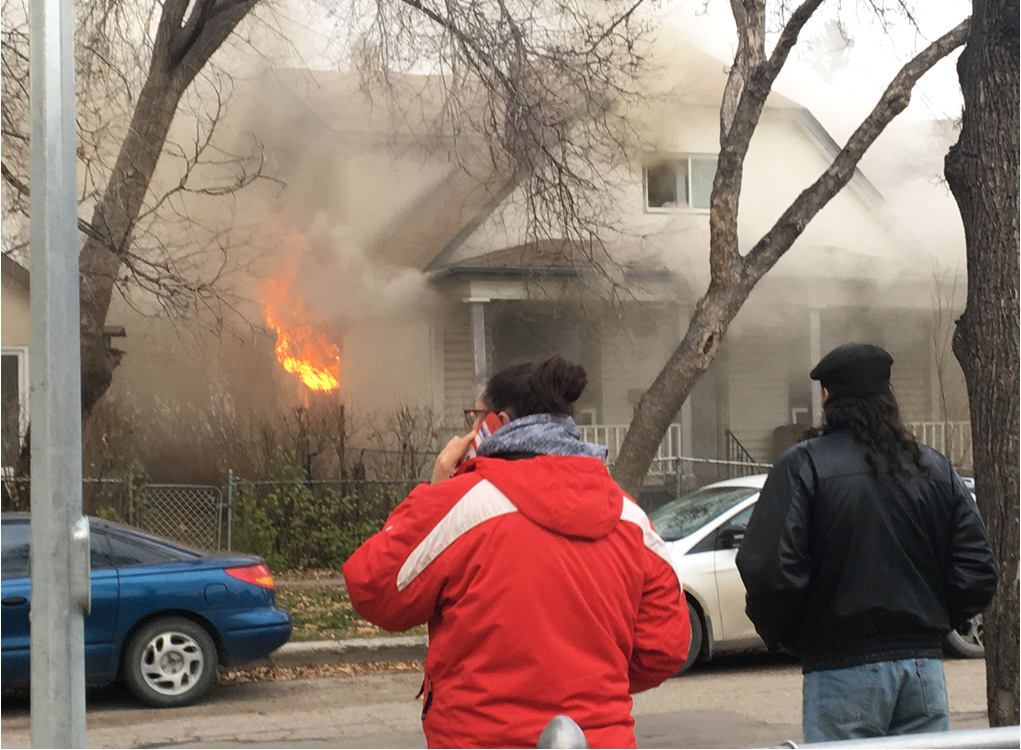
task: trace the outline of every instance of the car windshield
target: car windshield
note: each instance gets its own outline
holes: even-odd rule
[[[649,513],[649,518],[660,537],[667,541],[673,541],[686,537],[731,508],[741,501],[755,494],[758,490],[754,488],[742,487],[712,487],[701,489],[670,502]]]

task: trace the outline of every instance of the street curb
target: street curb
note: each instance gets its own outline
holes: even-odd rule
[[[391,661],[405,661],[425,658],[428,640],[426,635],[324,641],[293,642],[285,644],[264,658],[250,663],[246,667],[281,667],[318,666],[341,663],[361,663]]]

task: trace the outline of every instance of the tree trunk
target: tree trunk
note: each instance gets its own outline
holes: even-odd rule
[[[132,229],[141,209],[184,88],[172,84],[169,76],[154,65],[139,98],[132,121],[102,200],[95,208],[92,221],[96,234],[87,238],[80,255],[80,283],[82,398],[83,415],[87,415],[110,386],[114,370],[120,359],[120,353],[109,347],[103,333],[115,283],[125,254],[130,246]]]
[[[128,256],[134,225],[140,213],[181,97],[199,72],[258,0],[164,0],[155,37],[150,69],[136,104],[131,123],[101,200],[95,208],[89,234],[80,255],[82,398],[83,415],[87,415],[110,386],[114,369],[120,361],[120,352],[109,347],[103,333],[114,287],[123,264]]]
[[[968,30],[967,20],[937,40],[909,61],[890,83],[882,97],[823,174],[792,203],[776,223],[743,257],[738,251],[738,207],[744,159],[765,100],[783,63],[777,60],[777,50],[786,54],[796,41],[797,31],[818,4],[807,0],[793,17],[782,37],[772,58],[752,66],[729,128],[721,133],[721,150],[710,203],[710,283],[706,293],[698,302],[684,337],[648,391],[640,399],[614,465],[613,476],[626,492],[637,498],[659,444],[697,380],[713,361],[721,340],[756,284],[791,247],[811,220],[851,180],[860,159],[893,118],[907,107],[914,84],[928,69],[963,43]],[[727,114],[723,112],[721,129],[726,125]],[[725,100],[721,109],[725,110],[731,105]]]
[[[1000,587],[984,617],[989,722],[992,727],[1019,724],[1019,348],[1019,69],[1019,0],[974,0],[970,37],[957,65],[965,103],[961,136],[946,158],[945,173],[961,212],[966,235],[968,287],[966,310],[957,323],[953,348],[965,374],[970,401],[977,500],[1001,568]]]
[[[625,491],[636,497],[640,491],[652,459],[669,426],[700,377],[713,361],[721,341],[733,319],[751,291],[751,285],[728,284],[714,282],[698,304],[682,340],[649,389],[642,396],[636,405],[632,421],[614,465],[613,476]]]

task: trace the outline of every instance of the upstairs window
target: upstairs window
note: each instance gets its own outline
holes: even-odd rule
[[[646,208],[655,210],[686,209],[708,209],[718,158],[711,156],[679,156],[659,159],[651,163],[644,169]]]

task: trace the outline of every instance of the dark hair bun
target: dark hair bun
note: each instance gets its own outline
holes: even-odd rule
[[[568,361],[559,355],[554,355],[536,364],[529,379],[532,390],[550,413],[572,413],[571,404],[578,400],[587,384],[587,372],[582,366]]]

